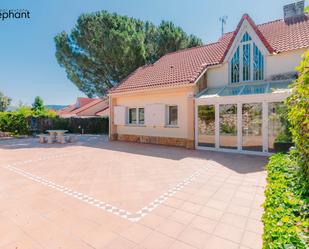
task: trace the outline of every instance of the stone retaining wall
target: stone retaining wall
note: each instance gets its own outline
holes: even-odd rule
[[[183,138],[162,137],[152,136],[135,135],[121,134],[112,134],[110,138],[110,139],[115,141],[116,140],[121,141],[134,142],[152,144],[164,145],[171,146],[184,147],[188,149],[194,149],[194,141]]]

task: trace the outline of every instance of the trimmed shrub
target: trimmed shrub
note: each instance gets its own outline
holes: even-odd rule
[[[299,75],[298,79],[292,84],[293,90],[291,96],[287,99],[288,113],[288,118],[291,124],[290,129],[292,133],[293,140],[301,157],[299,162],[303,165],[304,170],[307,177],[307,181],[309,184],[309,119],[309,49],[304,55],[301,63],[299,67],[298,66]]]
[[[267,186],[265,191],[266,199],[264,206],[265,211],[263,215],[264,230],[263,239],[264,241],[263,248],[267,249],[274,248],[290,248],[305,249],[308,244],[308,231],[309,223],[308,219],[309,201],[309,191],[306,187],[305,177],[298,162],[297,152],[293,151],[288,154],[276,154],[271,157],[267,169],[268,173],[267,180]]]

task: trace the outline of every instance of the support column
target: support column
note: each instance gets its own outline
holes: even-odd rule
[[[240,151],[242,150],[242,103],[237,103],[237,150]]]
[[[219,139],[220,131],[220,117],[219,108],[219,104],[215,104],[215,148],[218,149],[219,149],[220,137]]]
[[[117,140],[117,127],[114,123],[114,107],[116,104],[116,99],[110,96],[109,99],[109,140]]]
[[[194,109],[195,111],[195,105],[194,94],[193,92],[189,92],[187,95],[187,137],[186,148],[191,149],[195,149],[195,122],[196,122],[195,118],[195,114]]]
[[[262,104],[262,128],[263,146],[263,152],[268,152],[268,102],[264,101]]]

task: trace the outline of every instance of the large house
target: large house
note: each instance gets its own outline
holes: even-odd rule
[[[167,54],[153,64],[140,67],[121,82],[109,92],[110,114],[110,140],[117,140],[180,146],[190,148],[260,154],[267,154],[274,151],[274,142],[283,130],[279,115],[283,102],[289,95],[291,90],[287,87],[297,76],[296,66],[300,64],[301,56],[309,47],[309,16],[304,13],[304,1],[284,7],[284,19],[277,20],[262,24],[256,25],[248,14],[244,14],[235,30],[225,34],[216,42]]]
[[[108,117],[109,115],[109,109],[108,100],[105,100],[97,98],[90,98],[78,97],[75,103],[67,107],[57,111],[58,116],[62,117],[63,118],[69,118],[73,117],[75,118],[79,118]]]

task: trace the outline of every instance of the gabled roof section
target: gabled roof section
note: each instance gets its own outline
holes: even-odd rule
[[[270,54],[274,53],[274,50],[258,27],[254,22],[251,17],[247,14],[244,14],[241,19],[235,31],[233,33],[232,31],[232,36],[226,49],[223,56],[220,61],[221,64],[224,60],[227,54],[231,48],[235,40],[235,39],[239,32],[245,20],[246,21],[247,21],[257,35],[268,51]]]
[[[104,101],[101,99],[93,99],[92,101],[86,104],[85,104],[81,107],[71,112],[73,114],[77,114],[90,108]]]
[[[84,106],[94,101],[96,99],[83,97],[78,97],[77,100],[77,104],[79,104],[79,108]]]
[[[140,67],[124,79],[116,86],[111,89],[109,93],[118,93],[141,90],[150,90],[156,88],[187,86],[193,85],[197,79],[207,67],[219,64],[223,62],[237,35],[241,27],[242,23],[246,20],[251,26],[266,48],[271,54],[284,52],[309,47],[309,17],[305,15],[289,21],[279,20],[266,23],[260,25],[256,25],[247,13],[241,19],[235,31],[224,34],[217,42],[197,47],[182,50],[165,55],[153,64]]]
[[[61,116],[67,116],[65,117],[74,116],[84,116],[83,112],[87,110],[91,112],[93,112],[93,116],[96,116],[96,113],[100,113],[102,111],[106,110],[109,106],[109,104],[108,99],[89,98],[85,98],[79,97],[76,103],[68,107],[58,111],[57,114]],[[78,103],[80,106],[82,107],[78,107]]]

